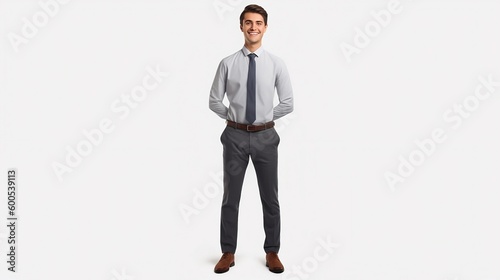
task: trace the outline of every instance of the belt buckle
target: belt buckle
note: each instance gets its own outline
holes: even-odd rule
[[[255,127],[257,126],[254,125],[247,125],[246,128],[247,133],[248,132],[252,132],[256,131]],[[255,129],[250,129],[250,127],[254,128]]]

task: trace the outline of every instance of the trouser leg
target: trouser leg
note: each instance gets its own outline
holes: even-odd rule
[[[249,160],[248,133],[244,131],[240,131],[227,126],[221,136],[221,141],[223,145],[223,166],[224,174],[223,178],[224,190],[221,211],[220,238],[221,248],[222,252],[229,252],[234,253],[237,245],[238,221],[238,213],[241,194],[245,173]]]
[[[264,250],[266,253],[271,251],[278,252],[280,247],[280,209],[278,197],[278,145],[280,140],[276,131],[272,128],[259,132],[250,134],[250,152],[252,160],[256,173],[259,187],[259,191],[262,204],[264,228],[265,232]]]

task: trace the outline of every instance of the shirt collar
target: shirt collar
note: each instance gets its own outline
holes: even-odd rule
[[[264,51],[264,50],[261,45],[261,47],[260,47],[255,51],[253,53],[257,55],[257,57],[260,57]],[[243,54],[246,56],[248,56],[251,52],[244,46],[242,49]]]

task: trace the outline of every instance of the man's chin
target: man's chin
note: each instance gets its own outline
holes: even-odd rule
[[[257,44],[261,42],[261,39],[247,39],[246,41],[250,44]]]

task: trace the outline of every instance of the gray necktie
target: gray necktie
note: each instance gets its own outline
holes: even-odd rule
[[[247,84],[247,92],[246,115],[246,119],[249,124],[253,124],[256,119],[256,71],[255,58],[256,54],[251,53],[248,55],[249,59],[249,66]]]

